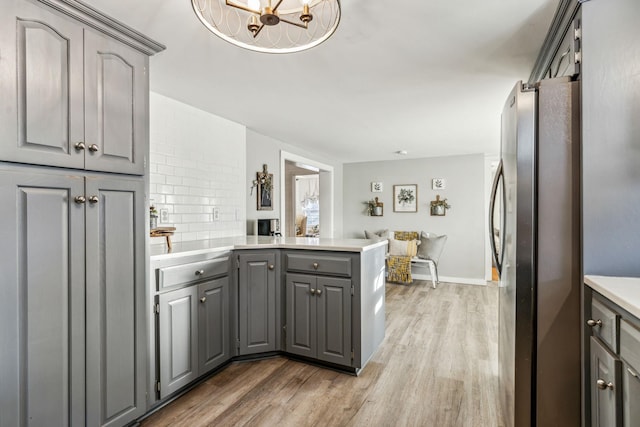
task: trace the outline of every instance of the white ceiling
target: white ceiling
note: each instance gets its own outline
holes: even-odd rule
[[[558,0],[342,0],[342,19],[337,31],[328,41],[308,51],[283,55],[257,53],[233,46],[210,33],[197,19],[188,0],[85,0],[89,4],[167,46],[167,50],[151,58],[151,90],[244,125],[259,133],[346,162],[396,159],[395,150],[407,149],[409,158],[476,153],[497,153],[499,146],[500,114],[505,99],[516,80],[527,80],[552,19]]]

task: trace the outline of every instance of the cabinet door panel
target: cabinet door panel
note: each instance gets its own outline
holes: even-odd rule
[[[316,278],[311,276],[292,274],[286,274],[286,323],[287,327],[286,336],[286,351],[291,353],[309,357],[316,357],[317,346],[316,345],[317,336],[316,325],[316,299],[315,295],[311,290],[316,288]]]
[[[199,376],[215,368],[230,358],[229,337],[230,326],[229,311],[229,280],[227,276],[198,285],[198,294],[200,303],[198,324],[199,330]]]
[[[318,348],[317,357],[318,359],[343,365],[351,365],[351,280],[345,279],[318,277],[317,287],[321,292],[317,299],[317,314]]]
[[[0,63],[0,127],[2,131],[0,142],[0,159],[24,163],[39,164],[77,168],[84,168],[84,152],[75,150],[74,144],[84,139],[83,108],[83,41],[82,28],[78,25],[27,2],[9,1],[0,17],[0,28],[6,29],[0,39],[0,49],[2,56]]]
[[[85,89],[86,139],[87,147],[92,144],[97,144],[97,151],[88,150],[86,154],[85,168],[94,170],[144,175],[144,165],[148,145],[147,118],[148,107],[147,56],[97,33],[85,30]]]
[[[239,282],[239,310],[240,354],[250,354],[276,350],[275,316],[276,312],[276,294],[275,253],[267,253],[263,254],[239,254],[240,261]]]
[[[0,426],[29,425],[84,425],[85,341],[84,312],[84,207],[73,202],[74,197],[84,193],[83,179],[45,173],[31,168],[1,168],[0,173],[0,236],[3,243],[0,247],[0,269],[2,276],[0,291],[0,383],[3,387],[0,402]]]
[[[620,377],[620,361],[615,358],[603,345],[598,342],[596,338],[591,337],[590,348],[591,374],[590,378],[592,423],[592,427],[610,427],[618,425],[618,404],[619,400],[618,396],[621,384]],[[599,380],[604,381],[604,384],[612,383],[612,387],[601,389],[596,385]]]
[[[160,397],[163,398],[197,378],[198,374],[197,339],[196,323],[197,319],[197,287],[190,287],[161,294],[159,298],[160,309],[159,322],[160,376],[161,388]]]
[[[624,427],[635,427],[640,425],[640,376],[635,370],[625,365],[622,373],[623,379],[622,391],[623,421]]]
[[[145,413],[146,357],[144,311],[145,283],[144,216],[143,183],[142,179],[98,178],[88,177],[86,183],[87,201],[86,205],[87,301],[87,403],[89,425],[123,425]],[[97,197],[97,203],[90,202],[92,197]]]

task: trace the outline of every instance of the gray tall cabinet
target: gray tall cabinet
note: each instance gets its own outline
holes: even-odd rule
[[[148,56],[164,47],[75,0],[48,0],[39,2],[5,0],[0,15],[0,211],[0,273],[0,426],[54,425],[65,426],[125,425],[146,412],[145,279],[145,164],[148,154]]]

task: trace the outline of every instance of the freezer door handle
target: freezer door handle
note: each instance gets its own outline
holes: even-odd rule
[[[490,198],[489,215],[489,228],[491,251],[492,255],[499,277],[502,275],[502,265],[504,252],[505,236],[505,230],[504,230],[506,211],[505,188],[503,166],[503,161],[500,159],[495,175]],[[495,243],[494,229],[495,225],[494,220],[494,214],[496,202],[496,198],[498,195],[498,191],[500,191],[502,196],[502,213],[501,218],[502,222],[500,230],[500,255]]]

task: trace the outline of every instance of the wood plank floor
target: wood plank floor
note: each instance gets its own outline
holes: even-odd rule
[[[254,362],[234,363],[167,407],[154,414],[142,423],[143,427],[170,426],[424,426],[444,427],[453,426],[494,427],[503,424],[498,412],[497,391],[497,288],[493,286],[477,286],[442,283],[434,290],[430,282],[418,281],[411,285],[386,284],[387,327],[385,341],[358,378],[280,357]]]

